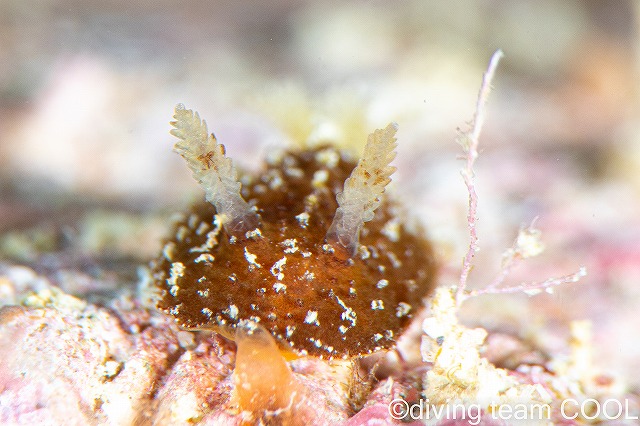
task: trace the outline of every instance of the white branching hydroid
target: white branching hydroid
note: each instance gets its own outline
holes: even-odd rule
[[[394,123],[390,123],[386,128],[377,130],[370,134],[363,155],[349,177],[345,182],[343,191],[337,194],[338,207],[335,214],[334,219],[327,233],[327,241],[337,242],[349,250],[352,256],[357,250],[360,231],[364,223],[373,219],[375,209],[381,204],[381,196],[387,184],[391,181],[390,176],[396,168],[388,165],[395,157],[396,140],[395,136],[398,126]]]
[[[184,104],[178,104],[175,109],[174,119],[171,123],[173,128],[170,133],[181,140],[175,144],[175,151],[185,159],[195,178],[206,192],[206,200],[214,205],[218,214],[222,217],[225,228],[231,235],[242,236],[247,232],[256,229],[259,225],[259,216],[243,198],[240,193],[241,185],[237,178],[237,174],[231,159],[226,157],[224,145],[218,143],[214,135],[208,133],[206,122],[200,119],[199,113],[184,108]]]

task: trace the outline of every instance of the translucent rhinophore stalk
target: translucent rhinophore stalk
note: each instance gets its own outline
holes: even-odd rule
[[[397,124],[391,123],[386,128],[377,130],[370,134],[363,155],[349,177],[345,182],[343,191],[337,194],[338,207],[331,225],[326,236],[327,242],[338,242],[354,256],[358,247],[360,231],[364,223],[373,219],[375,209],[381,204],[381,196],[387,184],[391,181],[390,176],[396,169],[388,164],[395,158]]]
[[[206,122],[200,119],[199,113],[185,109],[184,104],[178,104],[175,109],[174,119],[171,123],[173,128],[170,133],[181,140],[176,143],[174,149],[185,159],[195,178],[206,192],[206,200],[214,205],[218,214],[223,217],[223,225],[229,234],[240,237],[259,226],[259,216],[243,198],[240,193],[241,186],[231,159],[226,157],[224,145],[218,143],[214,135],[208,133]]]

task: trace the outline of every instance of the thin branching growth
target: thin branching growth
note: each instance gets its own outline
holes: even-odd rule
[[[476,225],[477,219],[477,195],[475,190],[473,166],[478,156],[479,137],[485,120],[486,106],[489,94],[491,90],[491,84],[498,64],[503,55],[502,50],[497,50],[492,56],[487,69],[483,77],[481,88],[477,100],[475,114],[472,123],[471,130],[463,135],[461,142],[466,155],[466,164],[461,173],[469,195],[468,228],[470,236],[470,242],[468,250],[463,260],[463,264],[456,295],[457,304],[461,302],[466,290],[468,283],[468,277],[473,266],[473,259],[478,249],[478,241]]]
[[[553,287],[564,284],[577,282],[586,275],[586,269],[582,266],[577,272],[536,282],[522,283],[511,286],[504,286],[504,282],[510,273],[522,260],[536,256],[543,252],[544,246],[540,240],[541,232],[534,227],[535,220],[527,227],[521,229],[513,246],[504,253],[501,270],[490,284],[481,289],[471,291],[467,290],[469,275],[473,267],[473,259],[478,249],[477,222],[477,205],[478,201],[475,187],[473,166],[478,156],[479,137],[485,118],[487,100],[491,89],[491,84],[499,61],[503,55],[502,51],[498,49],[492,56],[487,69],[484,75],[476,106],[476,110],[470,130],[462,135],[461,141],[465,154],[466,163],[461,173],[468,192],[469,201],[468,220],[468,227],[470,239],[468,251],[463,259],[463,264],[459,282],[456,291],[456,303],[458,307],[465,298],[485,294],[512,293],[523,292],[530,295],[534,295],[543,291],[551,292]]]
[[[387,184],[391,181],[390,177],[396,168],[388,165],[395,157],[397,123],[391,123],[386,128],[377,130],[369,136],[363,155],[349,177],[345,182],[343,192],[337,194],[338,207],[331,225],[326,236],[327,242],[337,242],[347,249],[352,256],[357,251],[360,231],[364,223],[373,219],[375,209],[381,204],[381,197]]]
[[[547,279],[543,281],[530,282],[526,282],[511,286],[492,288],[485,288],[471,291],[468,296],[476,296],[486,294],[496,294],[523,293],[532,296],[542,292],[542,291],[551,292],[553,288],[565,284],[576,283],[583,277],[587,275],[586,268],[583,266],[573,273]]]
[[[475,189],[473,166],[478,156],[479,135],[484,121],[486,104],[493,76],[502,53],[499,49],[492,57],[483,80],[476,107],[476,111],[470,130],[462,135],[466,163],[461,173],[468,191],[469,202],[468,227],[470,238],[469,248],[464,258],[459,284],[455,286],[438,288],[429,302],[430,315],[422,323],[424,334],[421,349],[424,361],[431,363],[431,367],[426,374],[424,384],[424,394],[432,404],[442,406],[453,403],[472,404],[482,408],[485,413],[496,412],[496,408],[528,401],[533,405],[549,406],[554,396],[541,386],[518,381],[509,371],[495,366],[482,356],[481,350],[488,333],[482,328],[471,329],[460,323],[457,316],[461,303],[469,297],[485,294],[510,293],[519,292],[532,295],[545,291],[550,293],[555,286],[576,282],[587,273],[583,267],[574,273],[537,282],[526,282],[510,286],[503,285],[509,274],[521,261],[538,255],[545,250],[540,238],[542,233],[534,227],[536,219],[528,226],[521,229],[512,247],[506,250],[503,256],[501,269],[492,282],[482,289],[469,291],[467,287],[469,274],[473,267],[473,259],[479,245],[476,228],[478,199]],[[549,418],[550,410],[544,413]]]
[[[206,199],[216,207],[217,212],[221,217],[225,228],[229,234],[242,238],[246,232],[255,230],[259,225],[259,216],[243,198],[240,193],[241,185],[237,178],[237,174],[231,159],[226,157],[224,145],[218,143],[214,135],[209,133],[206,122],[200,119],[199,113],[185,109],[184,105],[178,104],[175,109],[174,121],[170,123],[174,128],[170,133],[181,140],[175,144],[175,149],[187,162],[195,178],[206,192]]]
[[[491,283],[483,289],[486,292],[491,292],[501,287],[507,277],[511,272],[522,260],[537,256],[543,252],[545,247],[541,240],[541,231],[535,228],[536,217],[528,227],[521,228],[516,239],[511,247],[504,252],[502,261],[501,270]]]

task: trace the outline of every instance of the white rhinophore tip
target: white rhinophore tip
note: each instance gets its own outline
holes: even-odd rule
[[[224,145],[218,143],[214,135],[208,133],[206,122],[200,119],[199,114],[185,108],[183,104],[178,104],[175,109],[174,121],[170,122],[174,128],[169,132],[181,140],[175,144],[175,150],[185,159],[195,178],[206,192],[206,199],[215,206],[218,214],[224,218],[223,225],[229,234],[239,237],[244,236],[246,232],[255,230],[259,225],[259,216],[243,198],[240,193],[241,185],[237,178],[237,174],[231,159],[226,157]]]
[[[352,256],[357,251],[360,231],[364,223],[373,219],[375,209],[381,204],[381,196],[387,184],[391,181],[390,176],[396,169],[388,164],[395,158],[396,139],[395,134],[398,128],[397,123],[391,123],[386,128],[377,130],[370,134],[363,155],[349,177],[345,182],[343,191],[337,194],[338,207],[331,225],[326,236],[327,241],[337,242],[349,250]]]

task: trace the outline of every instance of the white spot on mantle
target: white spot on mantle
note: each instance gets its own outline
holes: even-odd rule
[[[308,226],[308,222],[310,217],[309,213],[305,212],[302,213],[295,216],[295,217],[298,221],[300,225],[302,228],[306,228]]]
[[[372,300],[371,303],[371,309],[374,310],[382,310],[386,309],[384,307],[383,301],[379,299],[375,300]]]
[[[237,314],[238,316],[239,311],[236,305],[233,304],[229,306],[228,312],[228,316],[232,319],[237,319]]]
[[[313,324],[317,326],[321,325],[320,324],[318,320],[317,321],[318,313],[319,312],[309,310],[306,315],[304,322],[308,324]]]
[[[212,263],[215,259],[216,258],[212,255],[208,253],[202,253],[204,254],[200,254],[194,261],[195,263],[199,263],[203,262],[208,263]]]
[[[396,310],[396,316],[400,318],[401,317],[405,316],[409,313],[411,309],[411,305],[408,305],[410,304],[404,302],[400,302],[397,307]]]
[[[273,285],[273,288],[276,293],[285,292],[287,288],[288,287],[284,284],[280,282],[278,282]]]
[[[387,287],[389,283],[389,281],[385,279],[381,279],[376,283],[376,287],[379,289],[381,289]]]
[[[275,262],[271,268],[270,269],[271,274],[276,277],[277,281],[282,281],[284,278],[284,273],[282,272],[287,261],[287,260],[286,256],[281,259]]]
[[[256,259],[258,259],[256,255],[249,252],[247,248],[245,246],[244,250],[244,254],[245,258],[249,264],[249,270],[252,271],[256,268],[261,268],[262,266],[261,264],[257,263]]]
[[[288,338],[292,337],[291,336],[294,332],[296,328],[295,326],[288,325],[286,328],[286,337]]]
[[[355,327],[356,325],[357,320],[357,316],[355,312],[352,308],[347,306],[340,298],[336,296],[336,300],[337,302],[344,310],[341,315],[342,320],[351,322],[351,327]]]
[[[297,246],[297,239],[293,238],[295,239],[287,239],[282,242],[282,244],[285,248],[283,253],[291,254],[296,252],[300,249]]]

